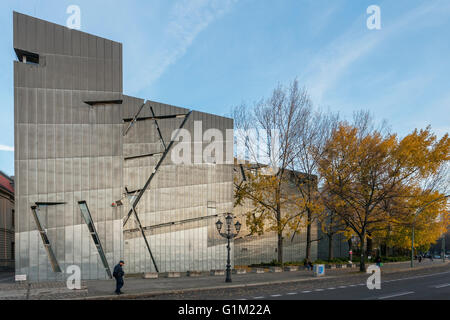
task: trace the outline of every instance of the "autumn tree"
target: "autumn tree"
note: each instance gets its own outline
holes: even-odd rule
[[[429,127],[424,130],[415,130],[401,140],[394,134],[384,133],[379,130],[371,129],[366,126],[355,126],[342,121],[327,143],[322,158],[319,162],[319,169],[326,191],[345,203],[344,209],[337,212],[359,238],[361,255],[360,271],[365,271],[365,265],[364,260],[366,256],[364,245],[368,235],[386,228],[387,223],[395,219],[392,212],[385,210],[382,203],[387,199],[397,199],[406,195],[413,196],[409,193],[412,188],[420,186],[421,181],[427,177],[436,173],[443,164],[450,159],[449,155],[450,141],[448,134],[438,140]]]
[[[387,246],[410,250],[413,224],[415,231],[415,247],[424,250],[428,248],[440,238],[449,229],[449,218],[448,203],[442,193],[436,190],[413,188],[402,196],[397,197],[393,199],[388,199],[387,203],[383,207],[389,215],[388,227],[380,230],[375,233],[375,237],[380,245],[382,243]],[[429,202],[431,204],[427,206],[416,216],[416,211]]]
[[[341,216],[338,212],[345,211],[345,203],[330,193],[321,191],[321,201],[323,205],[324,209],[318,216],[318,220],[323,234],[325,234],[327,238],[328,244],[328,260],[331,261],[334,257],[333,252],[334,250],[333,241],[338,234],[346,234],[346,231],[349,229],[348,224]]]
[[[235,206],[239,206],[245,201],[250,201],[253,205],[253,209],[246,213],[246,222],[252,233],[262,233],[266,231],[275,231],[277,235],[277,244],[278,262],[283,263],[283,242],[284,236],[292,221],[301,213],[293,206],[292,191],[287,186],[289,179],[289,168],[296,153],[295,144],[298,139],[298,128],[307,115],[310,102],[309,98],[305,90],[299,88],[296,80],[287,88],[279,85],[273,92],[270,98],[257,102],[252,108],[242,105],[234,109],[233,116],[235,123],[235,134],[238,145],[238,151],[243,151],[247,164],[242,164],[245,178],[235,181]]]
[[[295,203],[298,209],[302,214],[298,215],[292,226],[295,233],[306,224],[306,259],[310,260],[312,242],[321,240],[319,238],[313,239],[311,230],[313,225],[323,218],[330,220],[335,223],[336,219],[330,217],[331,211],[326,211],[321,199],[318,188],[320,183],[318,168],[319,161],[322,159],[326,143],[330,137],[338,122],[338,115],[330,112],[314,111],[309,104],[305,110],[304,122],[297,123],[296,129],[295,155],[291,164],[290,168],[295,176],[295,184],[297,188],[297,198]],[[327,231],[331,232],[335,226],[331,226]]]

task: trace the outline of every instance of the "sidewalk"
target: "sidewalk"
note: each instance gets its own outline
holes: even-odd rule
[[[326,269],[324,277],[314,277],[313,272],[304,270],[298,271],[273,273],[267,272],[260,274],[252,273],[232,275],[233,283],[225,283],[225,277],[204,275],[196,277],[191,277],[147,279],[136,277],[125,278],[125,284],[123,288],[125,294],[118,296],[113,293],[115,286],[115,280],[82,281],[82,290],[73,291],[66,288],[65,282],[42,283],[34,283],[29,286],[25,284],[8,283],[0,283],[0,299],[28,299],[32,300],[83,299],[95,300],[130,299],[185,292],[230,288],[240,288],[263,285],[289,283],[305,281],[316,281],[322,279],[332,279],[360,275],[359,268],[346,268],[342,269]],[[382,273],[393,273],[411,270],[409,262],[386,263],[382,268]],[[428,261],[420,263],[416,262],[414,270],[443,266],[442,260]],[[448,260],[445,265],[449,265]]]
[[[83,299],[131,299],[139,297],[148,297],[160,295],[194,291],[201,291],[214,289],[235,288],[239,288],[271,284],[278,284],[305,281],[313,281],[323,279],[332,279],[344,276],[350,276],[355,274],[359,274],[359,268],[346,268],[342,269],[327,269],[324,277],[314,277],[313,272],[304,270],[298,271],[274,273],[268,272],[261,274],[250,273],[238,275],[234,274],[232,276],[233,283],[224,283],[225,276],[211,276],[151,279],[133,278],[125,279],[124,294],[119,296],[113,294],[115,284],[114,281],[88,281],[88,295]],[[382,273],[392,273],[410,270],[410,262],[385,263],[382,269]],[[426,269],[435,266],[444,266],[441,260],[434,260],[415,264],[414,270]],[[447,260],[446,265],[450,264]]]

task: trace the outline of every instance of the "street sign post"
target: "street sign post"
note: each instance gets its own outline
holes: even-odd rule
[[[325,265],[321,264],[318,264],[314,265],[314,275],[317,277],[326,275],[325,274]]]
[[[15,281],[17,282],[26,281],[27,279],[27,275],[25,274],[23,275],[15,275]]]

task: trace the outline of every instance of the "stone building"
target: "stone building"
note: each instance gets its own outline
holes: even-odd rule
[[[0,270],[13,270],[14,268],[15,251],[14,228],[15,223],[14,196],[14,182],[12,178],[0,171]]]

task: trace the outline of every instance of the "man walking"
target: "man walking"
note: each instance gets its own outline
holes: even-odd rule
[[[124,273],[122,266],[124,265],[124,261],[121,260],[114,268],[113,275],[116,280],[116,289],[115,293],[118,295],[124,293],[119,289],[121,289],[124,283],[123,279]]]

